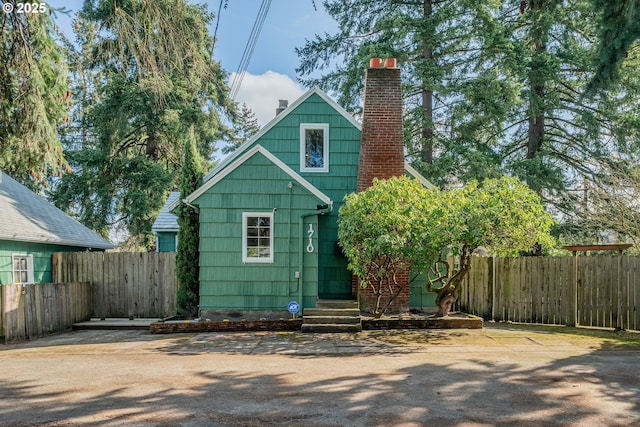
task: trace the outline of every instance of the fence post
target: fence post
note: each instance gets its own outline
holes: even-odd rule
[[[492,289],[491,294],[491,321],[495,321],[495,315],[496,293],[496,278],[497,274],[496,269],[496,257],[495,253],[492,257],[491,270],[491,285]]]
[[[616,282],[617,282],[616,286],[617,298],[617,305],[616,322],[615,329],[619,330],[623,329],[622,310],[622,286],[621,282],[622,276],[622,260],[623,258],[621,254],[616,258],[618,258],[617,263],[617,278]]]
[[[578,252],[574,250],[574,290],[573,305],[573,309],[574,321],[572,326],[579,326],[578,301],[579,283],[579,261]]]

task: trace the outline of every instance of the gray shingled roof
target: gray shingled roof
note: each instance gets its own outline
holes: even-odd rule
[[[167,199],[152,227],[152,231],[155,233],[160,232],[178,232],[179,228],[177,220],[177,216],[169,211],[169,205],[170,205],[179,198],[180,194],[179,192],[172,192]]]
[[[6,240],[64,245],[84,248],[103,249],[111,249],[115,246],[56,207],[13,179],[4,172],[0,172],[0,240]]]

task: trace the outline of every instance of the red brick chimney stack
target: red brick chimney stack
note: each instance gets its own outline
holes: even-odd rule
[[[357,191],[362,191],[371,185],[373,178],[385,179],[395,176],[402,176],[404,172],[404,148],[402,114],[402,100],[400,70],[396,65],[396,59],[392,58],[385,59],[384,63],[380,58],[372,58],[365,76],[365,82],[363,116],[357,187]]]
[[[357,186],[357,192],[362,191],[371,186],[374,178],[383,179],[404,175],[404,148],[401,83],[400,70],[396,65],[396,59],[392,58],[385,59],[384,63],[380,58],[372,58],[365,76],[365,83],[363,116]],[[398,282],[405,285],[402,291],[393,301],[388,309],[388,313],[400,313],[409,311],[410,294],[409,289],[409,272],[408,268],[396,275]],[[365,311],[373,311],[376,299],[371,286],[359,290],[359,299],[361,308]],[[354,290],[358,288],[357,280],[354,275],[353,284]],[[382,300],[383,306],[388,301]]]

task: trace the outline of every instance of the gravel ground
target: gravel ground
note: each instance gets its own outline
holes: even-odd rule
[[[15,345],[0,345],[0,425],[91,426],[408,426],[607,426],[640,424],[640,336],[628,333],[594,332],[565,328],[489,325],[480,330],[369,331],[356,334],[305,334],[288,332],[224,333],[153,335],[143,331],[76,331]]]

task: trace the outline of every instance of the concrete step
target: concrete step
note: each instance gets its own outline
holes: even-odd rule
[[[301,328],[302,332],[324,333],[341,332],[360,332],[362,328],[360,312],[356,301],[318,300],[316,308],[304,308],[303,323]]]
[[[338,316],[342,317],[345,316],[360,317],[360,310],[356,308],[305,308],[303,312],[304,317],[309,316]]]
[[[361,332],[362,328],[361,324],[302,324],[302,332],[311,333],[334,333],[357,332]]]
[[[307,315],[303,317],[303,323],[306,324],[360,324],[361,320],[359,316],[356,317],[352,316],[309,316]]]
[[[358,302],[355,300],[334,300],[320,299],[316,301],[316,308],[335,308],[337,309],[358,308]]]

